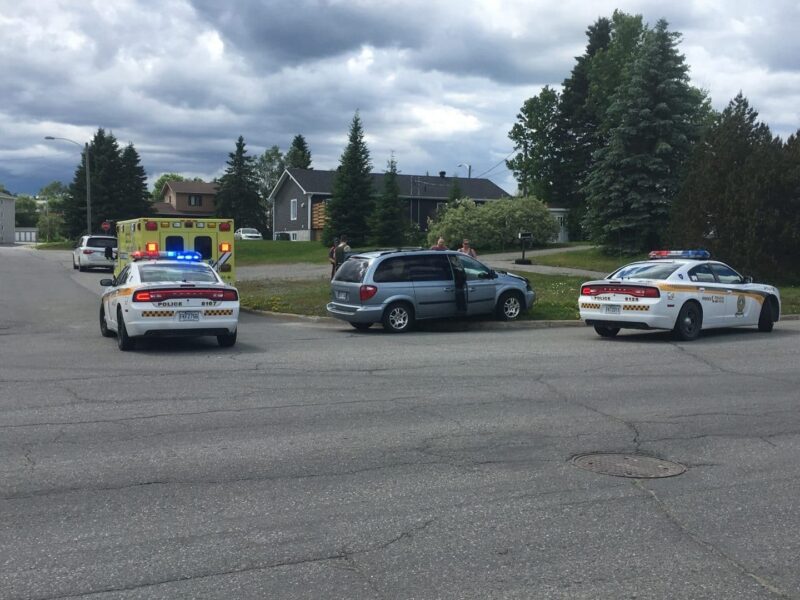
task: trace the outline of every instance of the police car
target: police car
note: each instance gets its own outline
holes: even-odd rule
[[[580,317],[602,337],[614,337],[622,328],[673,330],[679,339],[687,341],[694,340],[703,329],[743,326],[757,326],[760,331],[769,332],[780,317],[780,291],[773,286],[753,283],[751,277],[744,277],[724,263],[710,260],[710,254],[704,250],[674,251],[662,250],[649,253],[649,260],[631,263],[608,275],[605,279],[584,283],[581,287],[579,301]]]
[[[136,338],[186,336],[216,336],[219,346],[230,347],[236,343],[239,311],[239,298],[237,290],[223,281],[214,269],[202,261],[201,255],[196,252],[134,252],[130,263],[113,279],[102,279],[100,284],[110,288],[102,294],[99,315],[101,336],[111,337],[116,333],[119,348],[124,351],[134,349]]]

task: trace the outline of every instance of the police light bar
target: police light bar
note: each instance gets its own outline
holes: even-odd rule
[[[671,259],[678,258],[704,260],[711,257],[710,252],[700,249],[694,250],[661,250],[651,251],[648,256],[651,259]]]
[[[159,252],[147,251],[135,251],[130,254],[131,259],[135,261],[145,259],[155,260],[158,259],[170,259],[190,262],[202,261],[202,256],[199,252],[193,251],[163,251]]]

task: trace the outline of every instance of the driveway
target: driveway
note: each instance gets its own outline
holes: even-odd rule
[[[273,279],[290,280],[305,280],[321,278],[328,278],[330,274],[330,266],[310,263],[293,263],[289,264],[280,264],[245,266],[237,266],[237,280]],[[514,264],[514,260],[521,257],[521,252],[509,252],[482,255],[478,258],[490,267],[497,269],[553,275],[563,275],[590,278],[604,277],[607,273],[588,270],[540,265],[520,265]],[[545,255],[586,249],[586,246],[575,246],[564,248],[556,248],[526,251],[526,257],[532,258]]]

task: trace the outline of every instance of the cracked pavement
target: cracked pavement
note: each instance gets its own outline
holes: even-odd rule
[[[238,345],[225,351],[209,340],[146,344],[136,353],[122,353],[97,331],[98,273],[76,273],[56,255],[0,247],[0,585],[0,600],[74,598],[111,599],[158,598],[800,598],[800,510],[800,414],[798,410],[800,321],[779,322],[771,335],[751,330],[712,331],[693,343],[674,343],[667,334],[630,332],[608,341],[583,328],[383,334],[379,329],[360,334],[345,326],[243,315]],[[687,464],[687,473],[667,479],[635,480],[599,475],[570,466],[571,456],[592,451],[643,453]]]

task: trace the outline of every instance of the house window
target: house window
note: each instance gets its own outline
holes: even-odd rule
[[[202,196],[198,195],[189,195],[188,198],[188,202],[189,206],[194,207],[198,207],[202,206]]]
[[[297,220],[298,212],[297,199],[291,199],[290,204],[290,219],[293,220]]]

